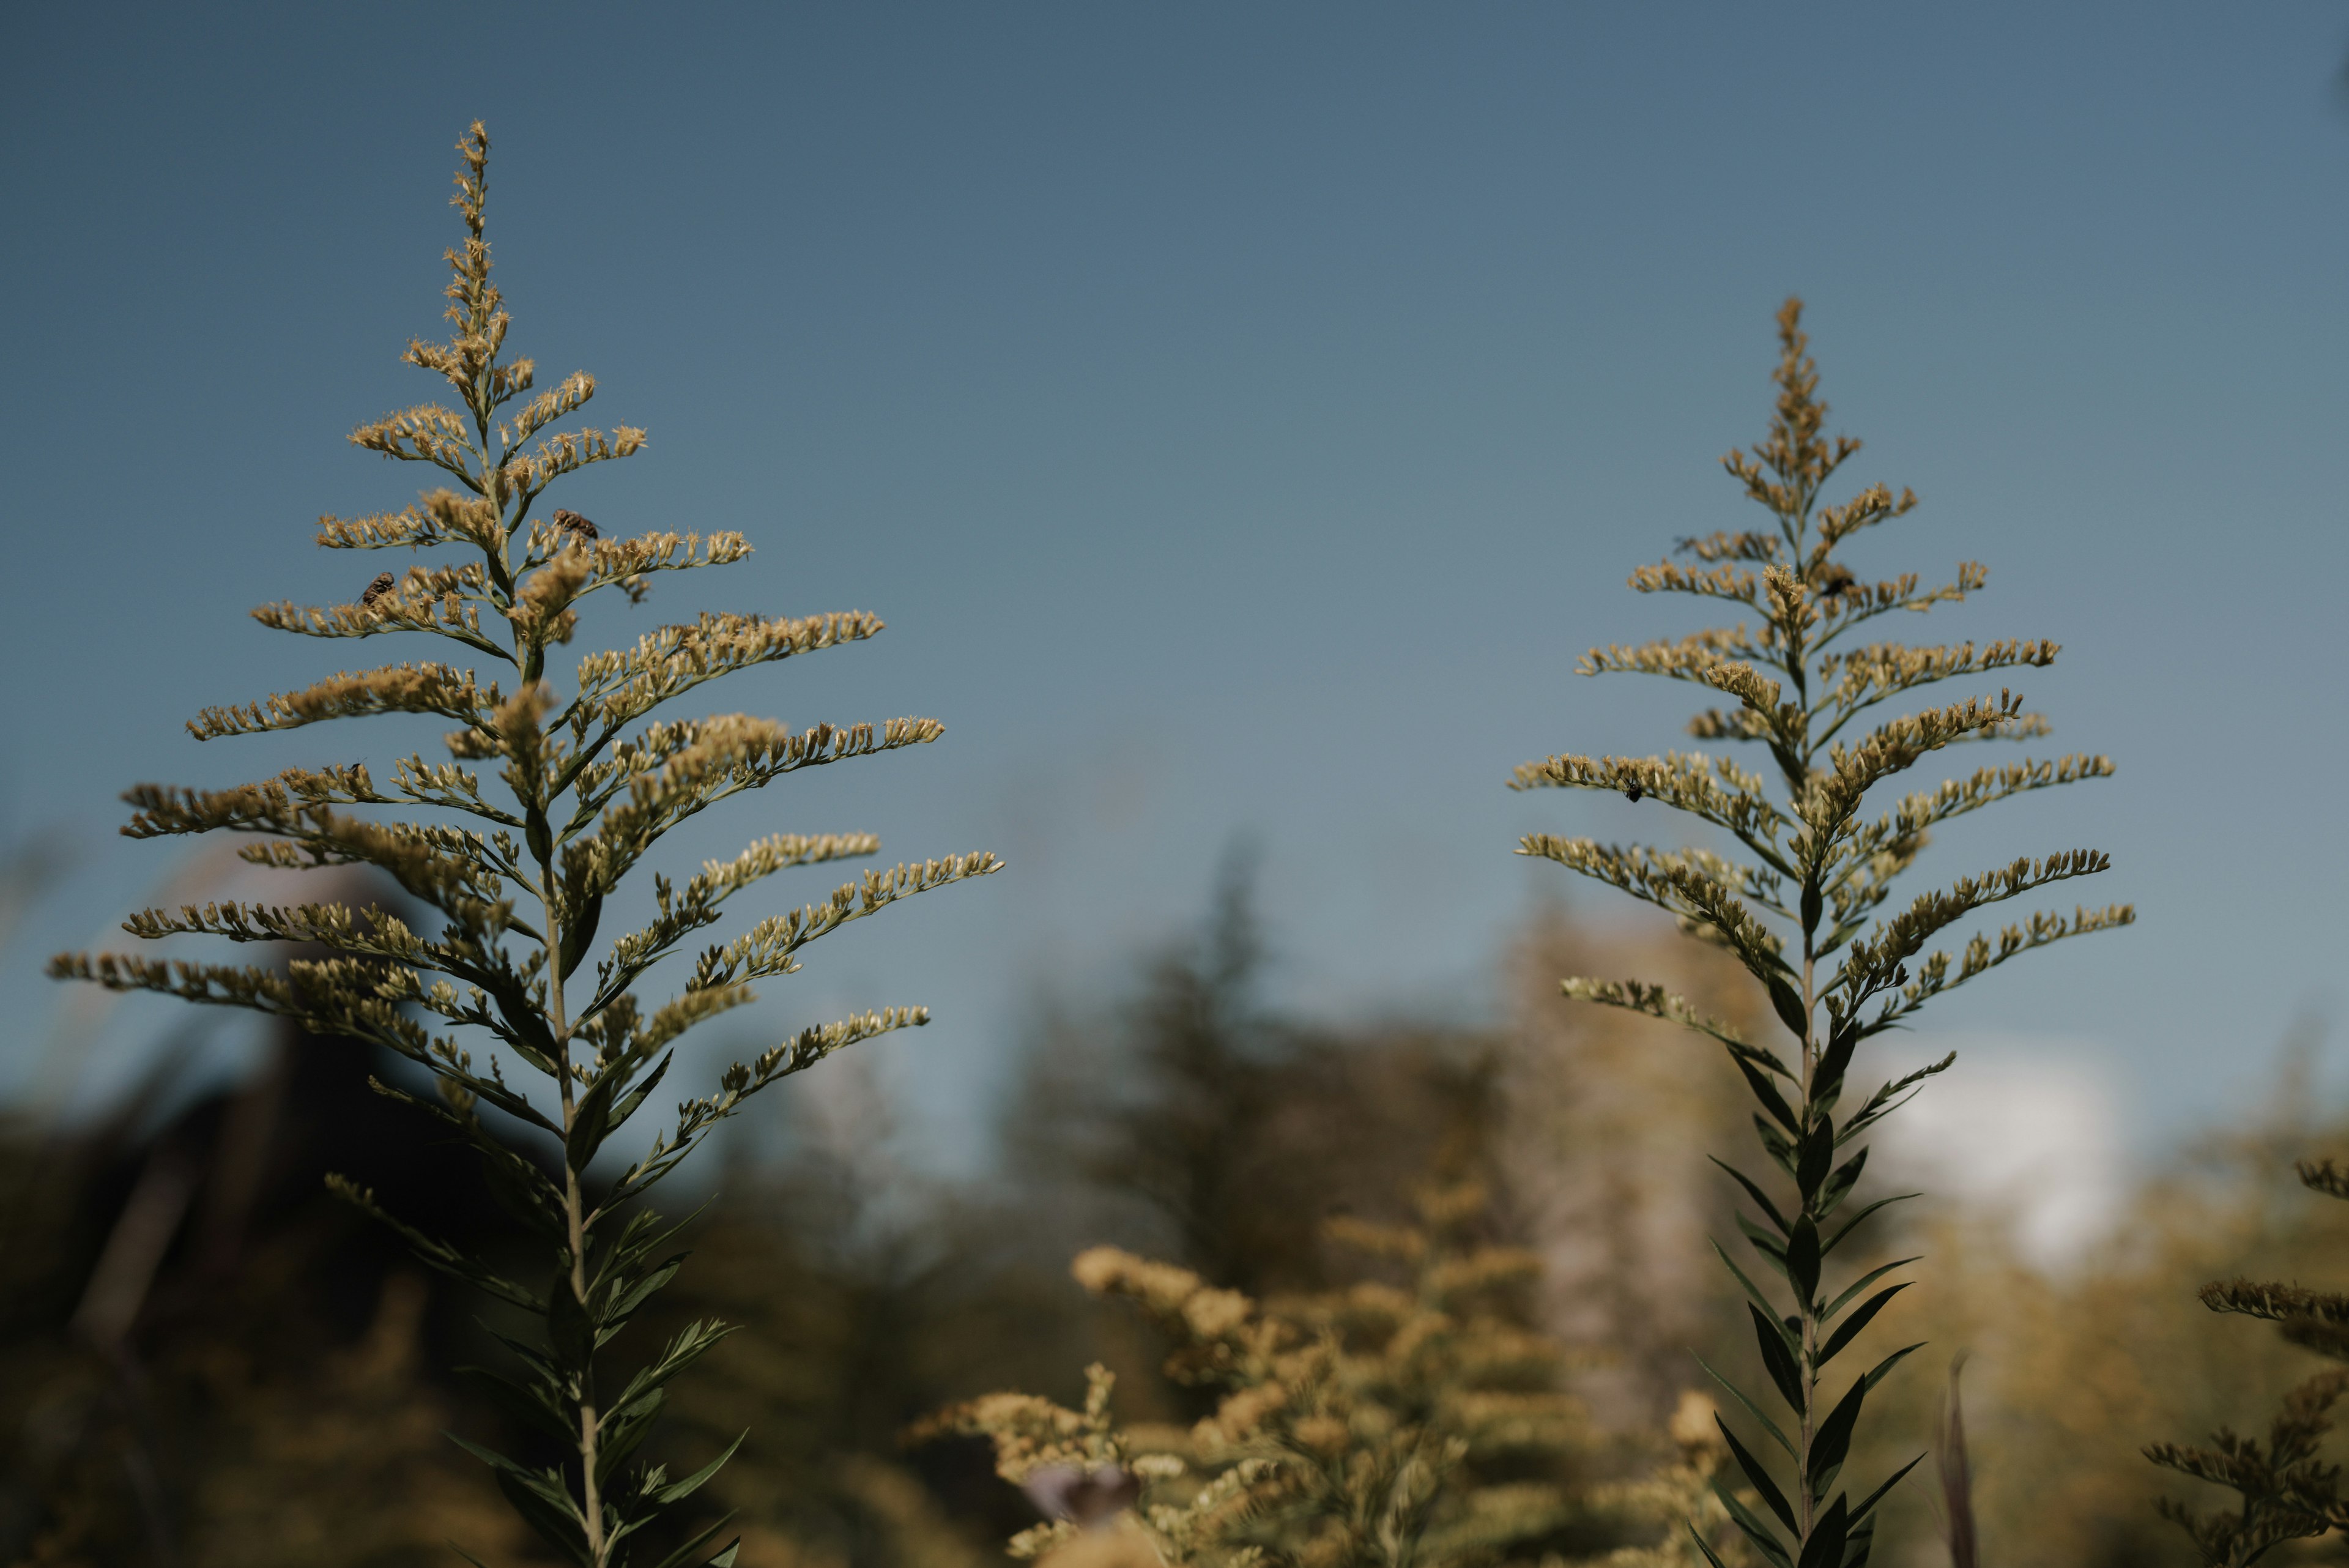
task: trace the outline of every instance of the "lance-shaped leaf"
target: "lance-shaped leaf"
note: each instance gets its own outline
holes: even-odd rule
[[[1820,1241],[1817,1229],[1808,1214],[1798,1214],[1787,1234],[1785,1255],[1786,1275],[1795,1292],[1798,1308],[1807,1313],[1817,1298],[1820,1262]]]
[[[1790,1458],[1797,1456],[1795,1447],[1770,1416],[1761,1409],[1757,1403],[1703,1359],[1700,1355],[1695,1357],[1702,1369],[1745,1409]]]
[[[1783,1237],[1788,1231],[1789,1225],[1774,1202],[1754,1181],[1740,1170],[1715,1157],[1708,1157],[1714,1164],[1732,1177],[1760,1209]]]
[[[399,1234],[419,1259],[434,1269],[471,1284],[489,1294],[531,1311],[543,1310],[544,1303],[537,1295],[522,1286],[508,1281],[450,1244],[431,1238],[389,1214],[377,1202],[373,1192],[336,1173],[325,1178],[328,1190]]]
[[[1791,1533],[1800,1536],[1800,1526],[1794,1510],[1764,1466],[1751,1453],[1716,1414],[1715,1423],[1735,1460],[1761,1499]]]
[[[577,1417],[542,1380],[535,1378],[524,1385],[492,1370],[477,1366],[458,1366],[455,1370],[480,1388],[502,1411],[529,1430],[555,1443],[566,1445],[575,1442],[578,1435]]]
[[[1748,1220],[1742,1213],[1733,1217],[1741,1231],[1758,1252],[1783,1276],[1789,1276],[1788,1259],[1785,1241]]]
[[[1824,1498],[1849,1452],[1851,1438],[1868,1387],[1865,1379],[1857,1380],[1832,1408],[1814,1434],[1806,1469],[1805,1483],[1815,1501]]]
[[[1824,1307],[1819,1314],[1822,1322],[1832,1321],[1844,1307],[1878,1280],[1892,1271],[1920,1260],[1915,1256],[1895,1260],[1870,1271],[1861,1276]]]
[[[544,1309],[550,1346],[559,1365],[582,1369],[588,1367],[598,1341],[598,1324],[588,1305],[581,1301],[567,1274],[561,1274],[551,1283]]]
[[[681,1545],[661,1559],[653,1568],[684,1568],[696,1562],[697,1555],[731,1520],[734,1511],[730,1511],[714,1521],[696,1532]],[[732,1568],[739,1545],[739,1538],[713,1556],[699,1560],[699,1568]]]
[[[1714,1494],[1734,1525],[1774,1568],[1792,1568],[1794,1560],[1785,1544],[1720,1479],[1713,1482]]]
[[[1720,1245],[1717,1241],[1711,1243],[1718,1257],[1738,1281],[1749,1298],[1764,1314],[1775,1319],[1776,1308],[1765,1293],[1761,1290]]]
[[[656,1501],[663,1506],[671,1505],[695,1493],[731,1459],[748,1435],[747,1430],[740,1434],[718,1456],[699,1469],[655,1493]]]
[[[1759,1309],[1749,1303],[1765,1369],[1788,1406],[1799,1415],[1808,1407],[1795,1352],[1787,1344],[1787,1331],[1783,1324],[1764,1314]]]
[[[1909,1281],[1887,1288],[1872,1296],[1853,1311],[1852,1314],[1838,1325],[1821,1346],[1814,1366],[1823,1366],[1851,1342],[1891,1299],[1909,1285]]]
[[[1868,1518],[1878,1504],[1925,1456],[1919,1455],[1898,1469],[1855,1509],[1850,1515],[1855,1524]]]
[[[1796,1562],[1795,1568],[1842,1568],[1848,1531],[1848,1521],[1846,1500],[1839,1494],[1828,1506],[1815,1525]]]
[[[584,1518],[557,1470],[533,1470],[497,1452],[451,1433],[450,1440],[492,1468],[497,1484],[509,1501],[548,1543],[585,1568],[593,1568],[594,1560],[586,1546]]]

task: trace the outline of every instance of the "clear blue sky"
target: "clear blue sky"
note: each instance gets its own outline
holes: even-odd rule
[[[376,563],[309,547],[313,518],[398,506],[417,477],[343,445],[351,424],[430,392],[396,351],[436,323],[453,139],[478,114],[493,133],[492,238],[524,353],[601,378],[595,414],[650,428],[650,452],[574,484],[567,501],[610,529],[741,527],[761,548],[747,569],[663,586],[644,623],[696,601],[771,611],[868,607],[892,622],[880,642],[743,680],[721,701],[795,721],[935,714],[948,739],[718,814],[679,846],[695,859],[778,828],[874,828],[895,856],[993,846],[1014,869],[827,941],[759,1018],[771,1030],[853,1003],[924,1000],[940,1023],[880,1051],[944,1147],[968,1137],[1038,984],[1077,990],[1198,911],[1226,842],[1255,836],[1288,999],[1324,1013],[1491,1010],[1498,954],[1556,871],[1512,857],[1520,831],[1653,832],[1667,819],[1612,800],[1506,794],[1509,766],[1546,752],[1662,750],[1689,705],[1676,687],[1573,677],[1580,649],[1680,625],[1622,583],[1674,536],[1748,520],[1715,457],[1761,432],[1776,302],[1803,293],[1838,424],[1870,442],[1853,472],[1917,488],[1924,508],[1860,557],[1887,569],[1988,562],[1991,591],[1945,621],[1951,636],[2050,635],[2066,655],[2024,686],[2065,745],[2115,754],[2119,778],[1990,816],[1930,863],[1944,872],[2085,842],[2110,848],[2139,928],[2042,958],[1945,1009],[1944,1028],[2018,1034],[2131,1064],[2145,1137],[2168,1137],[2251,1096],[2294,1015],[2338,1004],[2348,838],[2338,652],[2349,358],[2349,125],[2337,87],[2349,21],[2337,5],[519,5],[374,6],[31,7],[17,13],[1,71],[6,572],[0,576],[0,828],[74,846],[78,873],[0,961],[20,1065],[55,1003],[31,970],[50,948],[91,940],[169,867],[171,849],[115,841],[113,792],[139,778],[216,784],[395,747],[369,724],[199,748],[178,727],[200,705],[296,686],[354,653],[264,632],[242,613],[263,599],[347,600]]]

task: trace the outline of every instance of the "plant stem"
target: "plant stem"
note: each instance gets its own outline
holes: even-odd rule
[[[563,986],[561,907],[550,851],[537,857],[540,874],[540,895],[544,916],[548,986],[547,1019],[554,1037],[563,1125],[566,1140],[573,1131],[577,1109]],[[597,1471],[599,1427],[594,1385],[591,1339],[588,1354],[572,1372],[576,1377],[579,1426],[578,1448],[582,1467],[582,1508],[586,1544],[591,1563],[598,1568],[606,1561]],[[586,1208],[580,1174],[567,1156],[564,1160],[564,1205],[570,1252],[569,1287],[584,1309],[588,1293]],[[553,1342],[558,1356],[561,1353],[560,1342]]]
[[[1797,1300],[1802,1345],[1801,1371],[1805,1398],[1799,1427],[1795,1481],[1802,1544],[1807,1543],[1815,1523],[1815,1501],[1808,1480],[1812,1448],[1816,1428],[1818,1324],[1815,1297]],[[1802,1120],[1806,1135],[1816,1115],[1814,1105],[1817,1055],[1813,1038],[1815,1012],[1816,922],[1804,929],[1805,951],[1803,973],[1805,1033],[1802,1044],[1803,1090],[1804,1101]],[[1798,1215],[1809,1206],[1810,1195],[1798,1190]]]

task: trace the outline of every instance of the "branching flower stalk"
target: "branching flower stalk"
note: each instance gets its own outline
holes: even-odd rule
[[[719,1322],[694,1323],[615,1387],[598,1379],[597,1354],[678,1270],[675,1231],[641,1200],[752,1096],[845,1045],[927,1020],[921,1007],[890,1007],[809,1029],[726,1071],[607,1185],[589,1179],[591,1161],[657,1091],[687,1030],[751,1001],[753,981],[794,972],[801,948],[905,898],[999,868],[993,856],[970,854],[880,870],[699,952],[680,992],[647,1012],[635,988],[752,882],[781,871],[876,853],[870,834],[773,835],[676,883],[656,872],[651,923],[611,942],[581,982],[607,899],[666,831],[709,806],[799,771],[936,740],[942,726],[921,717],[800,731],[740,713],[677,721],[651,717],[669,701],[732,672],[872,638],[883,622],[863,611],[792,618],[708,613],[580,659],[567,693],[548,672],[550,655],[572,640],[583,601],[607,588],[640,602],[654,574],[737,564],[750,549],[735,531],[609,538],[576,512],[536,513],[542,495],[578,470],[639,452],[643,431],[553,428],[591,400],[596,383],[582,371],[535,395],[533,361],[503,357],[509,317],[492,275],[484,218],[489,139],[477,121],[462,141],[457,198],[467,234],[448,257],[450,340],[410,343],[404,359],[447,379],[459,406],[430,402],[359,426],[354,444],[446,476],[414,506],[376,517],[321,519],[316,543],[333,549],[453,552],[374,579],[357,602],[314,609],[276,603],[253,612],[264,626],[323,639],[420,633],[511,668],[512,688],[450,662],[408,662],[343,674],[246,706],[205,709],[189,727],[200,741],[374,714],[428,714],[452,722],[447,763],[408,755],[382,788],[363,763],[299,769],[230,790],[134,788],[130,837],[225,831],[255,836],[243,858],[273,868],[373,865],[446,921],[436,937],[377,907],[230,903],[141,911],[124,929],[146,940],[186,933],[324,947],[329,956],[273,968],[71,954],[52,961],[54,975],[256,1011],[396,1051],[435,1080],[437,1096],[377,1087],[429,1113],[477,1152],[495,1195],[552,1248],[555,1266],[543,1287],[518,1282],[382,1212],[368,1191],[330,1177],[338,1193],[398,1229],[424,1261],[540,1320],[543,1341],[506,1337],[516,1374],[478,1373],[501,1407],[572,1461],[542,1469],[470,1442],[517,1510],[563,1555],[589,1568],[628,1563],[632,1537],[702,1487],[733,1450],[681,1480],[631,1459],[662,1407],[666,1386],[730,1332]],[[511,1147],[483,1122],[484,1105],[546,1141],[544,1164]],[[713,1523],[661,1558],[661,1568],[708,1561]],[[428,807],[430,821],[385,821],[345,807]],[[512,1064],[550,1082],[553,1104],[506,1078]],[[425,1019],[490,1037],[479,1063],[460,1033],[434,1033]],[[464,763],[494,761],[501,794]]]
[[[1697,740],[1756,744],[1765,751],[1781,791],[1730,756],[1691,752],[1646,758],[1556,756],[1518,768],[1513,786],[1590,788],[1656,802],[1700,820],[1737,847],[1664,849],[1535,834],[1518,852],[1549,859],[1671,912],[1686,933],[1728,949],[1763,987],[1794,1044],[1791,1062],[1655,985],[1568,978],[1566,994],[1681,1023],[1722,1044],[1752,1089],[1763,1149],[1795,1189],[1790,1202],[1724,1163],[1761,1218],[1738,1220],[1748,1241],[1792,1296],[1791,1310],[1721,1250],[1745,1294],[1771,1385],[1793,1417],[1784,1427],[1742,1389],[1725,1385],[1794,1471],[1785,1484],[1723,1424],[1723,1436],[1769,1517],[1721,1490],[1740,1528],[1775,1568],[1856,1568],[1868,1559],[1878,1504],[1908,1466],[1856,1502],[1837,1487],[1865,1397],[1915,1345],[1892,1352],[1831,1399],[1821,1386],[1826,1367],[1908,1282],[1881,1282],[1909,1258],[1831,1287],[1826,1262],[1889,1197],[1836,1220],[1861,1178],[1868,1149],[1857,1140],[1954,1056],[1884,1084],[1839,1121],[1837,1116],[1859,1045],[1910,1021],[1932,1000],[2027,951],[2132,921],[2128,906],[2051,913],[1971,936],[1956,953],[1928,946],[1980,909],[2108,867],[2105,854],[2082,848],[2017,859],[1889,906],[1937,825],[2033,792],[2111,774],[2109,760],[2085,754],[1982,767],[1868,814],[1878,788],[1948,745],[2044,736],[2048,724],[2008,689],[1889,718],[1878,710],[1930,685],[2052,664],[2058,647],[2040,639],[1922,647],[1871,639],[1882,617],[1963,601],[1986,582],[1981,565],[1961,563],[1952,583],[1927,587],[1914,573],[1868,582],[1836,556],[1843,544],[1913,509],[1915,495],[1874,484],[1836,505],[1822,493],[1860,442],[1824,434],[1826,416],[1796,300],[1781,310],[1775,417],[1766,441],[1723,464],[1772,518],[1771,527],[1682,540],[1674,559],[1634,572],[1638,592],[1686,594],[1742,607],[1748,619],[1679,639],[1591,649],[1579,672],[1657,674],[1725,693],[1735,705],[1702,711],[1688,727]]]

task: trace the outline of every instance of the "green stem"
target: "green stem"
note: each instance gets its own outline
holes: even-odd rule
[[[541,898],[545,915],[548,971],[548,1022],[555,1041],[564,1130],[567,1141],[573,1131],[577,1109],[563,986],[560,897],[550,854],[539,857]],[[595,1397],[591,1339],[589,1352],[572,1372],[576,1380],[579,1426],[578,1449],[582,1468],[582,1511],[590,1563],[599,1568],[607,1561],[597,1470],[600,1426]],[[569,1287],[584,1308],[588,1294],[587,1262],[587,1206],[578,1170],[565,1155],[564,1206],[570,1253]]]

